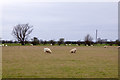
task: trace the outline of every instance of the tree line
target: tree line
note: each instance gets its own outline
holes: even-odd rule
[[[48,40],[50,41],[43,40],[39,40],[39,39],[35,37],[31,40],[33,41],[26,41],[25,40],[24,45],[27,44],[40,45],[48,45],[46,44],[55,45],[60,45],[58,46],[62,45],[66,45],[65,46],[72,44],[79,45],[77,46],[84,45],[86,46],[87,44],[89,46],[99,44],[103,44],[110,45],[111,46],[120,44],[120,42],[118,40],[109,42],[95,42],[91,41],[93,42],[83,41],[64,41],[58,40],[60,41]],[[2,40],[2,44],[8,43],[12,43],[10,44],[15,43],[16,43],[16,44],[21,42],[17,41],[15,41],[9,40],[11,41],[6,40]],[[21,44],[22,46],[22,43]]]
[[[16,41],[11,41],[13,40],[8,41],[2,40],[3,45],[5,43],[21,43],[21,45],[29,44],[38,45],[43,44],[44,45],[49,44],[53,45],[58,44],[59,45],[63,44],[64,45],[73,44],[77,44],[79,46],[82,44],[90,46],[96,44],[109,44],[111,47],[113,44],[120,45],[120,41],[119,40],[113,41],[108,41],[110,42],[106,41],[99,40],[95,42],[93,42],[93,38],[88,34],[86,35],[84,41],[79,41],[81,40],[75,41],[64,41],[65,39],[64,38],[60,38],[59,41],[49,40],[50,41],[43,40],[45,41],[41,40],[40,40],[36,37],[32,38],[31,41],[28,40],[29,36],[32,32],[33,30],[33,26],[32,26],[28,24],[19,24],[15,26],[14,27],[12,31],[12,35],[16,38]]]

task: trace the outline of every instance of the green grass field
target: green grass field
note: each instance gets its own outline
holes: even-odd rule
[[[2,47],[2,56],[3,76],[1,77],[6,78],[118,78],[118,48],[114,46],[114,47],[103,48],[103,46],[98,46],[100,47],[94,46],[95,47],[90,47],[80,46],[82,47],[76,46],[9,46],[5,47]],[[44,47],[49,47],[52,51],[54,53],[50,54],[44,53],[43,50]],[[74,54],[69,53],[69,50],[75,47],[76,47],[77,48],[77,52],[78,53]]]

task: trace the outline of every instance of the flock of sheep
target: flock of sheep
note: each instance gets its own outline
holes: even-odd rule
[[[46,53],[50,53],[51,55],[52,52],[50,48],[44,48],[44,52]],[[77,50],[78,49],[74,48],[70,50],[70,53],[76,53]]]
[[[44,48],[44,53],[50,53],[51,55],[52,52],[50,48]],[[77,49],[75,48],[74,48],[70,50],[70,53],[76,53]],[[7,46],[7,43],[6,45],[2,44],[0,46]],[[108,48],[109,47],[105,45],[104,48]],[[120,46],[116,47],[119,48],[120,48]],[[32,44],[32,46],[33,46],[33,45]]]
[[[52,53],[52,51],[48,48],[44,48],[44,52],[48,53]],[[70,50],[70,53],[76,53],[76,50],[78,49],[74,48]],[[0,44],[0,47],[5,46],[9,46],[6,44],[7,45],[4,44]],[[104,48],[108,48],[109,47],[105,45]],[[33,44],[29,44],[32,46],[33,46]],[[120,48],[120,46],[116,47],[119,48]],[[69,45],[71,45],[70,43]],[[86,46],[88,46],[87,44]],[[93,46],[92,44],[91,46]]]
[[[6,44],[1,44],[0,46],[9,46],[7,44],[5,45]]]
[[[52,52],[50,48],[44,48],[44,53],[50,53],[51,55]],[[77,49],[75,48],[74,48],[70,50],[70,53],[76,53]],[[108,48],[108,46],[104,46],[104,48]],[[120,46],[116,47],[119,48],[120,48]]]

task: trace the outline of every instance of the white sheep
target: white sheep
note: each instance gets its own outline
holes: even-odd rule
[[[120,49],[120,46],[116,47]]]
[[[64,44],[67,46],[69,44]]]
[[[70,53],[76,53],[76,50],[78,49],[74,48],[70,50]]]
[[[108,46],[104,46],[104,48],[108,48]]]
[[[1,45],[4,46],[4,44]]]
[[[70,43],[69,45],[71,45]]]
[[[87,44],[86,46],[88,46]]]
[[[33,46],[33,44],[29,44],[32,46]]]
[[[78,46],[78,44],[75,45]]]
[[[9,46],[7,44],[4,46]]]
[[[52,53],[52,51],[48,48],[44,48],[44,52],[47,53]]]
[[[53,45],[51,44],[50,44],[51,46]]]
[[[92,44],[91,46],[93,46]]]

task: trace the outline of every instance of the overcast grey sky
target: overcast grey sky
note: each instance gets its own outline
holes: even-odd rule
[[[69,2],[23,2],[25,3],[20,3],[5,5],[3,5],[2,12],[2,26],[3,30],[2,39],[13,40],[14,40],[13,36],[11,34],[12,30],[15,25],[20,24],[28,23],[33,26],[34,29],[30,36],[30,38],[34,37],[38,37],[39,39],[48,40],[55,39],[53,40],[58,40],[58,39],[63,37],[66,40],[83,40],[86,35],[89,34],[95,39],[95,31],[97,28],[98,32],[98,37],[111,40],[116,40],[118,37],[118,3],[112,2]]]

